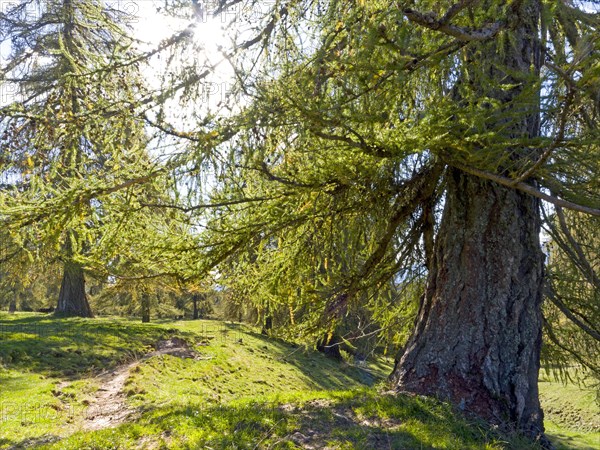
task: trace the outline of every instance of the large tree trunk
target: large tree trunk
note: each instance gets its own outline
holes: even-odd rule
[[[444,211],[426,289],[417,319],[416,328],[391,376],[400,389],[448,399],[460,407],[492,422],[511,423],[518,429],[533,437],[543,436],[543,415],[539,404],[537,383],[541,340],[541,311],[543,260],[539,239],[540,228],[539,201],[528,195],[466,174],[456,169],[449,169]],[[506,13],[511,24],[510,38],[492,40],[467,49],[467,64],[473,65],[463,72],[456,91],[458,101],[466,105],[483,97],[494,98],[502,105],[502,114],[495,112],[498,122],[490,125],[490,131],[509,140],[539,136],[539,116],[535,106],[535,96],[528,97],[529,104],[518,97],[539,74],[540,61],[538,37],[539,0],[528,0],[514,4]],[[507,149],[506,168],[520,167],[537,157],[532,150],[515,146]],[[487,2],[491,16],[499,3]],[[505,13],[496,9],[499,18]]]
[[[58,304],[54,315],[61,316],[65,316],[94,317],[91,310],[85,290],[85,277],[83,269],[81,265],[71,260],[67,260],[64,264],[64,272],[59,295]]]
[[[85,290],[85,276],[84,271],[81,265],[72,259],[73,253],[71,238],[70,234],[73,231],[68,231],[64,244],[65,257],[63,277],[59,294],[58,304],[54,314],[63,317],[70,317],[75,316],[92,318],[93,314],[91,310]]]
[[[541,338],[541,296],[543,261],[539,240],[540,225],[537,200],[519,192],[452,170],[449,175],[446,203],[427,289],[418,316],[416,329],[392,375],[392,379],[404,390],[444,398],[493,422],[512,422],[518,428],[536,437],[543,432],[542,413],[539,405],[537,384]]]

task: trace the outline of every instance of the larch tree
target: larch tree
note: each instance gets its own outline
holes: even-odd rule
[[[85,287],[85,256],[95,252],[101,254],[99,247],[104,241],[99,231],[110,220],[118,220],[119,211],[109,220],[111,202],[101,198],[146,182],[155,169],[148,161],[143,121],[137,116],[145,90],[138,71],[140,59],[135,53],[127,25],[128,15],[101,1],[92,0],[28,1],[8,5],[0,15],[0,41],[9,52],[2,61],[0,76],[5,91],[14,93],[1,107],[2,173],[6,181],[1,193],[2,219],[18,242],[34,241],[57,253],[63,265],[63,277],[55,314],[92,317]]]
[[[264,255],[245,259],[255,274],[264,276],[284,284],[287,273],[296,272],[289,286],[309,273],[318,277],[329,256],[323,247],[330,246],[349,267],[324,285],[330,288],[304,304],[324,325],[342,320],[353,303],[365,301],[363,293],[384,288],[391,279],[402,280],[425,270],[427,279],[411,335],[398,358],[390,380],[399,390],[445,398],[464,410],[495,423],[508,424],[533,438],[543,438],[543,420],[537,385],[542,343],[545,258],[541,245],[542,201],[549,208],[566,208],[594,216],[600,215],[598,125],[600,83],[598,13],[568,0],[461,1],[453,2],[407,1],[277,1],[267,9],[254,2],[221,2],[221,11],[233,6],[253,12],[249,27],[240,33],[234,62],[247,105],[237,118],[238,130],[218,155],[223,166],[217,178],[223,186],[214,190],[205,238],[204,269],[244,260],[243,253],[259,249]]]

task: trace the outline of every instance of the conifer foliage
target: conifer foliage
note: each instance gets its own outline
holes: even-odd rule
[[[4,5],[0,18],[0,40],[5,50],[0,71],[5,98],[0,111],[0,129],[2,144],[2,174],[4,181],[0,197],[2,218],[16,241],[32,260],[39,256],[59,258],[63,265],[63,277],[56,313],[64,315],[92,316],[85,289],[85,270],[94,266],[94,254],[103,254],[104,264],[116,229],[127,224],[126,206],[136,195],[136,186],[149,180],[155,170],[146,151],[146,139],[141,120],[136,116],[145,93],[127,24],[131,17],[99,0],[59,0],[45,1],[29,0]]]

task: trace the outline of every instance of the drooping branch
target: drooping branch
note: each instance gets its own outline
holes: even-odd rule
[[[570,248],[574,253],[576,257],[578,266],[581,268],[586,279],[598,289],[600,289],[600,279],[586,257],[580,245],[575,239],[569,229],[562,208],[557,206],[556,211],[562,233],[567,240]]]
[[[292,194],[284,193],[278,196],[245,197],[233,200],[218,202],[199,204],[187,207],[175,204],[155,203],[140,203],[141,207],[176,209],[185,213],[203,209],[210,209],[249,203],[263,202],[275,200]]]
[[[583,321],[578,318],[576,313],[563,302],[561,298],[557,295],[551,285],[547,285],[545,291],[546,296],[565,316],[579,328],[587,334],[596,340],[600,341],[600,331],[595,329],[593,326],[587,324]]]
[[[398,228],[414,210],[414,205],[426,202],[434,194],[443,166],[437,163],[425,169],[403,185],[404,189],[398,194],[393,206],[394,213],[389,220],[386,228],[375,249],[369,256],[356,275],[351,277],[346,287],[340,289],[340,293],[327,304],[324,311],[324,316],[328,318],[334,317],[339,313],[358,291],[358,286],[361,281],[369,277],[383,259]]]
[[[582,358],[581,354],[574,350],[564,345],[555,334],[550,322],[544,318],[543,323],[544,328],[546,332],[546,335],[550,340],[552,342],[561,349],[575,358],[582,366],[590,368],[596,372],[600,371],[600,367],[591,364],[589,360]]]

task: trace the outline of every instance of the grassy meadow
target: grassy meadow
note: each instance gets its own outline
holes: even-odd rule
[[[0,315],[0,449],[21,448],[62,449],[346,449],[520,449],[537,448],[520,438],[466,419],[446,404],[428,398],[393,394],[384,380],[391,369],[390,361],[380,360],[360,367],[330,359],[302,346],[261,335],[248,326],[217,321],[167,321],[149,324],[114,318],[82,319],[57,319],[43,314]],[[595,390],[562,384],[548,377],[541,379],[540,386],[549,436],[559,449],[600,449],[600,413]]]

